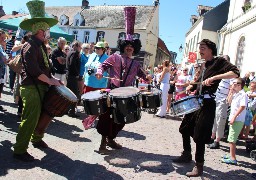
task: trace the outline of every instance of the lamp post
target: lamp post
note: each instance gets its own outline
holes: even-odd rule
[[[179,48],[179,51],[181,55],[181,60],[182,58],[182,52],[183,50],[182,43]]]

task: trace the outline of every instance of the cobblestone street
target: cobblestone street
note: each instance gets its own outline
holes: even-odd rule
[[[141,120],[135,123],[126,125],[124,129],[119,135],[117,142],[123,145],[123,150],[111,150],[110,155],[100,155],[94,151],[98,149],[100,142],[100,136],[94,127],[85,131],[81,122],[85,115],[81,113],[78,119],[65,116],[55,119],[50,125],[44,139],[50,147],[44,151],[34,148],[30,143],[28,152],[39,160],[32,163],[25,163],[12,159],[13,146],[17,132],[19,123],[18,117],[16,116],[17,108],[13,101],[13,97],[8,88],[4,88],[4,93],[2,94],[1,103],[8,111],[0,114],[0,179],[17,180],[23,179],[29,180],[50,179],[54,180],[65,179],[93,179],[97,180],[104,179],[108,180],[111,179],[117,180],[122,179],[149,179],[147,180],[155,179],[159,180],[172,179],[190,179],[185,176],[185,173],[193,168],[194,162],[187,164],[176,164],[171,161],[176,156],[180,155],[182,148],[181,134],[177,131],[182,120],[168,116],[167,118],[154,118],[153,115],[143,112]],[[206,149],[204,173],[203,176],[195,179],[247,179],[252,179],[250,174],[255,173],[256,166],[254,162],[245,151],[245,141],[239,141],[237,147],[237,159],[239,164],[237,166],[221,164],[221,156],[229,152],[229,148],[227,143],[221,142],[221,148],[216,150]],[[193,150],[193,160],[194,158],[195,144],[192,142]]]

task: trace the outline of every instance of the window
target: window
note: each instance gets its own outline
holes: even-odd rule
[[[79,19],[75,19],[75,26],[79,26]]]
[[[89,31],[85,31],[84,34],[84,43],[88,43],[89,42],[89,38],[90,32]]]
[[[74,39],[77,40],[78,32],[77,30],[73,30]]]
[[[119,33],[118,39],[122,39],[122,40],[126,39],[126,33],[124,32],[120,32],[122,33]]]
[[[243,61],[244,54],[245,42],[245,38],[244,36],[240,38],[237,49],[237,52],[235,64],[240,71],[242,69]]]
[[[106,32],[100,31],[97,32],[96,42],[102,41],[104,39],[105,33]]]

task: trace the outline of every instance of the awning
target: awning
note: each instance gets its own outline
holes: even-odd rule
[[[26,15],[28,16],[16,17],[18,18],[13,18],[2,20],[0,20],[0,28],[6,29],[9,30],[17,31],[18,28],[21,21],[25,18],[30,18],[30,15]],[[52,27],[51,28],[50,30],[51,34],[51,38],[58,39],[60,37],[64,37],[67,41],[72,42],[74,40],[74,36],[67,33],[61,29],[56,25]]]

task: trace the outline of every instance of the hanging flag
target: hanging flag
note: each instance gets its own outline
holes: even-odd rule
[[[188,62],[192,63],[196,63],[195,62],[197,58],[197,54],[194,52],[189,52]]]

